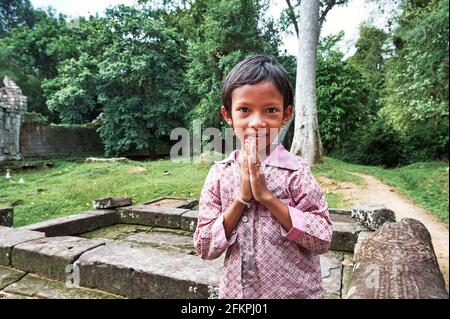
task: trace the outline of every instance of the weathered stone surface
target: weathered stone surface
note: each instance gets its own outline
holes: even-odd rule
[[[415,219],[404,219],[399,222],[386,224],[363,242],[355,257],[355,263],[352,283],[348,293],[348,299],[419,299],[438,298],[449,299],[448,293],[445,288],[445,282],[439,268],[432,244],[430,234],[424,225]]]
[[[34,299],[25,296],[14,294],[8,293],[1,291],[0,292],[0,299]]]
[[[331,217],[332,222],[339,222],[356,223],[356,221],[352,218],[350,210],[346,211],[345,210],[329,209],[330,219]]]
[[[172,251],[168,251],[147,247],[143,248],[120,242],[114,242],[97,248],[82,255],[75,265],[80,270],[80,285],[87,287],[95,288],[132,298],[208,298],[213,291],[213,287],[218,287],[220,272],[223,262],[223,258],[210,261],[201,260],[198,256]]]
[[[198,200],[196,199],[190,199],[175,197],[161,197],[144,203],[144,205],[150,205],[150,204],[158,207],[162,207],[179,208],[191,209],[198,204]]]
[[[87,239],[75,237],[66,236],[62,237],[50,237],[42,238],[27,242],[17,245],[13,248],[11,261],[13,267],[29,272],[33,272],[49,278],[65,281],[70,274],[70,265],[83,253],[104,244],[104,241],[92,239]]]
[[[162,227],[171,228],[180,228],[181,218],[182,214],[188,211],[188,209],[184,209],[164,207],[159,207],[152,205],[136,205],[125,208],[119,208],[120,223],[136,224],[150,226]]]
[[[76,287],[72,285],[67,285],[62,282],[40,277],[29,274],[19,281],[7,287],[4,292],[18,295],[22,295],[30,297],[49,299],[117,299],[122,297],[96,290],[80,287]]]
[[[199,211],[191,210],[181,215],[181,229],[192,232],[196,231],[198,216]]]
[[[9,267],[0,266],[0,290],[4,289],[7,286],[17,281],[27,274],[26,273]]]
[[[356,223],[337,222],[333,222],[333,232],[330,250],[334,250],[352,252],[357,241],[358,233],[362,231],[364,228]]]
[[[392,210],[386,209],[385,205],[371,204],[366,205],[359,205],[352,207],[352,217],[358,221],[366,227],[371,230],[375,230],[382,226],[383,224],[387,223],[391,223],[396,221],[395,214]]]
[[[11,159],[21,159],[20,150],[19,139],[23,113],[27,110],[27,98],[23,95],[21,90],[14,81],[7,76],[5,76],[3,82],[5,86],[0,88],[0,161]]]
[[[353,254],[345,253],[344,255],[344,259],[342,262],[342,277],[341,294],[341,298],[345,298],[350,288],[352,278],[353,270]]]
[[[320,256],[320,262],[322,278],[322,286],[325,292],[325,299],[336,299],[341,298],[341,285],[342,275],[341,271],[342,257],[328,253]]]
[[[167,232],[162,232],[154,231],[152,232],[142,232],[128,235],[122,240],[133,242],[150,245],[156,248],[167,249],[175,248],[186,252],[190,252],[194,250],[193,241],[192,236],[185,236]]]
[[[128,206],[132,204],[132,200],[131,197],[106,197],[108,198],[97,199],[93,200],[92,204],[94,209],[107,209],[119,207]]]
[[[13,226],[13,208],[11,207],[0,207],[0,226],[11,227]]]
[[[192,233],[178,229],[170,229],[138,225],[122,224],[115,225],[79,235],[84,238],[96,238],[105,239],[126,241],[156,248],[160,247],[165,250],[172,249],[181,250],[190,253],[194,250],[193,243]]]
[[[368,238],[373,234],[373,231],[364,230],[359,233],[358,236],[357,242],[356,242],[353,254],[353,258],[355,258],[364,241]]]
[[[329,214],[344,215],[351,215],[351,210],[342,209],[336,208],[329,208]]]
[[[148,226],[128,224],[116,224],[114,225],[98,229],[85,233],[79,235],[80,237],[87,238],[97,238],[115,240],[121,240],[130,234],[141,232],[148,232],[152,231],[155,227]]]
[[[48,237],[61,236],[72,236],[87,232],[100,228],[113,225],[119,222],[119,217],[115,210],[93,210],[74,215],[58,218],[43,222],[25,226],[18,228],[19,229],[39,231],[44,232]]]
[[[10,266],[11,262],[11,252],[13,247],[18,244],[31,240],[45,237],[44,233],[32,231],[25,230],[21,230],[7,227],[0,226],[0,265]]]

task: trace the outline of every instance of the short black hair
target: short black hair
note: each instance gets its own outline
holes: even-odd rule
[[[267,55],[253,55],[245,58],[236,65],[226,77],[223,82],[222,95],[222,103],[230,116],[231,116],[232,103],[232,93],[234,89],[249,84],[254,84],[266,81],[270,81],[273,83],[283,96],[283,106],[285,110],[289,105],[293,105],[293,91],[288,73],[286,71],[283,66],[272,57]]]

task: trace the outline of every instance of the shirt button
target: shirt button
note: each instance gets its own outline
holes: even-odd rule
[[[242,222],[246,223],[247,221],[248,223],[248,217],[247,216],[243,216],[242,218]]]

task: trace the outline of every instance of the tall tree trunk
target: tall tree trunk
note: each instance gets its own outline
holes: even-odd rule
[[[316,89],[316,55],[319,30],[319,0],[302,0],[300,6],[299,33],[299,41],[297,61],[297,75],[295,101],[295,132],[290,152],[303,157],[310,164],[321,163],[323,160],[323,149],[320,136],[317,118]]]

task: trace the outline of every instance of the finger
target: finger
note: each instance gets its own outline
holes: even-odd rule
[[[258,171],[256,164],[257,164],[256,159],[257,159],[256,154],[256,143],[255,141],[251,141],[250,146],[250,153],[248,162],[249,167],[250,175],[256,175]]]
[[[254,140],[253,139],[250,143],[250,155],[249,155],[251,160],[250,164],[256,164],[256,141]]]
[[[244,178],[249,176],[248,158],[249,146],[247,140],[244,145],[243,155],[242,160],[242,166],[241,170],[244,177]]]

